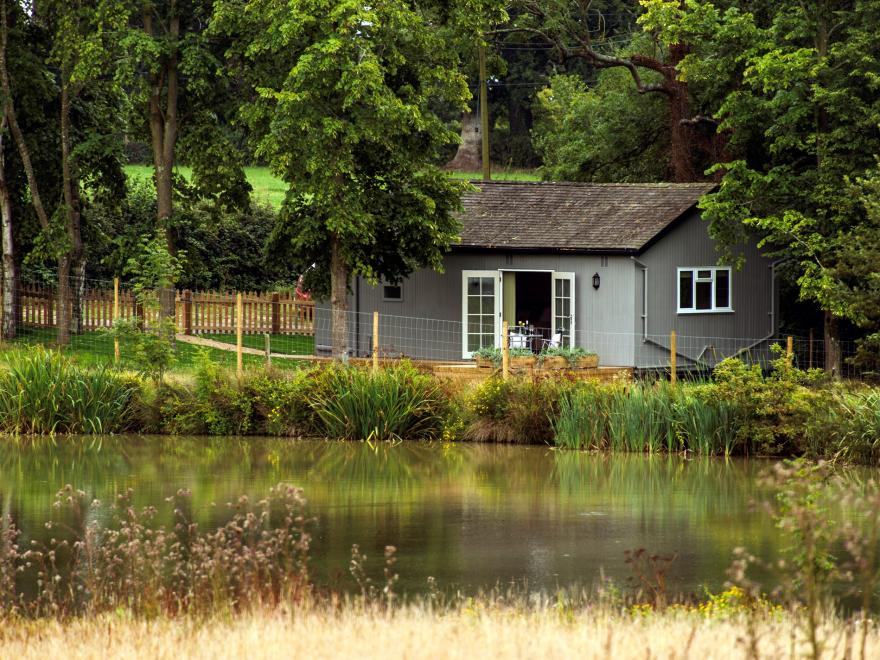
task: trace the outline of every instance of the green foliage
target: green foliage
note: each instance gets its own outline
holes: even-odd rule
[[[372,373],[365,369],[337,366],[326,369],[321,373],[308,400],[314,412],[317,433],[325,437],[352,440],[382,441],[406,439],[428,439],[441,437],[447,409],[446,394],[433,377],[419,372],[410,365],[404,364]]]
[[[501,366],[503,359],[503,353],[501,349],[493,346],[485,346],[473,352],[473,358],[490,361],[497,367]],[[534,353],[530,349],[522,348],[510,348],[509,351],[509,357],[533,357]]]
[[[579,360],[583,358],[596,355],[594,351],[590,351],[578,346],[562,346],[552,347],[548,346],[541,350],[539,354],[539,360],[550,357],[559,357],[564,358],[569,366],[576,366]]]
[[[140,318],[132,316],[119,318],[115,320],[108,334],[119,340],[120,351],[125,353],[126,361],[132,364],[138,372],[157,383],[163,379],[166,372],[176,364],[177,358],[173,338],[176,331],[174,320],[169,318],[155,323],[146,328]]]
[[[498,377],[492,377],[477,385],[466,397],[464,419],[465,426],[462,435],[464,439],[483,442],[552,443],[554,437],[552,421],[556,415],[561,395],[569,386],[568,381],[545,378],[524,379],[516,378],[505,381]]]
[[[876,308],[876,292],[846,266],[845,251],[855,254],[870,247],[852,247],[867,228],[866,209],[852,189],[855,181],[876,165],[876,155],[880,150],[880,47],[875,39],[880,7],[874,0],[852,4],[776,2],[750,12],[721,2],[650,0],[641,24],[656,33],[664,44],[689,43],[691,50],[678,67],[684,80],[706,89],[715,100],[711,111],[720,122],[718,129],[729,136],[727,153],[711,170],[722,176],[719,190],[703,199],[702,208],[713,233],[726,246],[725,257],[737,262],[742,257],[734,247],[754,231],[769,254],[790,259],[798,267],[796,276],[802,298],[816,302],[834,315],[862,323],[867,309]]]
[[[549,180],[605,182],[641,182],[664,181],[669,179],[668,111],[663,99],[656,94],[643,99],[634,87],[629,72],[624,69],[610,69],[599,72],[595,85],[589,85],[576,75],[557,75],[552,78],[549,86],[537,94],[536,121],[533,136],[535,147],[542,159],[540,171],[543,178]]]
[[[284,0],[255,0],[244,9],[240,0],[217,2],[214,31],[239,36],[233,53],[244,64],[243,75],[255,92],[242,111],[259,142],[257,153],[290,187],[271,241],[273,254],[286,260],[297,273],[308,273],[310,290],[327,293],[333,249],[346,270],[333,275],[347,281],[348,274],[360,274],[371,280],[396,281],[420,267],[441,268],[443,255],[457,235],[458,225],[453,216],[467,183],[452,180],[433,165],[441,149],[458,138],[432,110],[438,103],[462,107],[469,93],[454,56],[421,12],[401,0],[368,5],[352,0],[309,0],[292,6]]]
[[[84,369],[71,362],[59,353],[42,349],[10,353],[6,357],[7,368],[0,373],[0,428],[5,432],[29,434],[78,433],[112,433],[122,430],[129,421],[129,408],[138,388],[138,383],[107,369]]]

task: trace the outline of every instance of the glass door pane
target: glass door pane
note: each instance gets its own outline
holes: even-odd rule
[[[552,298],[552,332],[554,336],[561,335],[561,345],[569,347],[574,346],[574,321],[575,317],[574,278],[574,273],[554,273],[552,281],[553,285]]]
[[[496,281],[498,277],[497,271],[465,271],[463,275],[464,343],[464,354],[467,358],[474,352],[484,347],[494,347],[496,340],[496,324],[498,313],[498,301]]]

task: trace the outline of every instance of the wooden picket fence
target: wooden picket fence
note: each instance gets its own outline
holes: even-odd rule
[[[242,292],[242,322],[244,334],[314,335],[314,302],[300,299],[289,293],[272,293]],[[236,332],[236,292],[196,292],[184,290],[175,292],[176,323],[179,332],[186,334],[223,334]],[[20,321],[25,327],[54,328],[57,322],[57,294],[54,288],[35,286],[23,286],[19,296]],[[84,331],[90,331],[111,327],[114,319],[114,289],[86,289],[81,300]],[[140,317],[148,324],[158,319],[158,310],[141,309],[131,291],[119,290],[119,314],[121,318]]]

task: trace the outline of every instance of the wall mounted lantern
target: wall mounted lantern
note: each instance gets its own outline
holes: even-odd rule
[[[600,286],[600,277],[598,273],[595,273],[592,278],[592,285],[594,289],[598,290]]]

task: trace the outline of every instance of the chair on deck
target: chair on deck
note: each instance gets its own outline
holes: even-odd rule
[[[541,350],[544,350],[548,348],[560,348],[562,341],[562,333],[555,333],[551,339],[546,339],[542,340]]]

